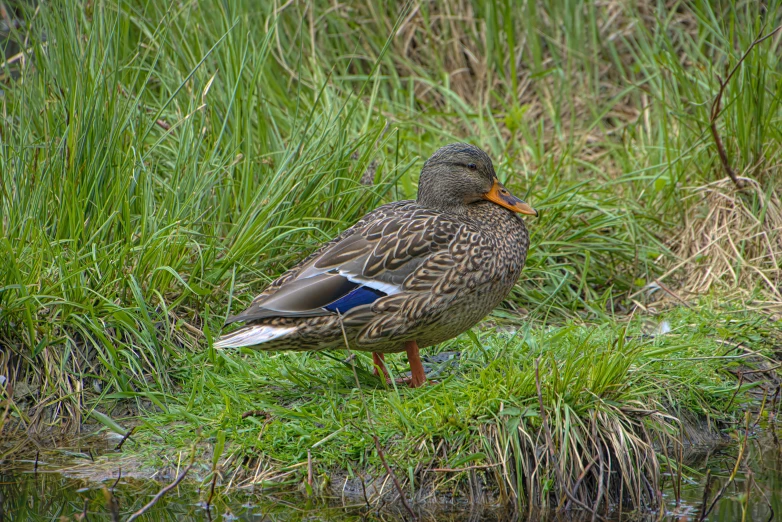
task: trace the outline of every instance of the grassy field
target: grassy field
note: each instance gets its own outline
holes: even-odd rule
[[[780,197],[782,69],[778,33],[748,49],[782,22],[781,3],[587,0],[375,3],[126,0],[63,2],[7,11],[22,22],[3,26],[15,48],[0,68],[0,435],[80,430],[86,424],[141,423],[130,450],[141,455],[152,446],[182,450],[196,439],[210,445],[205,481],[215,474],[301,484],[310,452],[320,473],[381,474],[374,434],[412,495],[425,486],[465,494],[486,481],[501,501],[524,504],[590,503],[629,494],[634,505],[653,505],[661,471],[675,458],[655,453],[680,437],[678,419],[741,422],[744,397],[728,370],[744,364],[735,356],[773,355],[782,304],[782,205]],[[524,274],[508,302],[482,327],[435,352],[459,352],[438,385],[419,391],[385,389],[370,376],[363,355],[345,364],[346,354],[260,354],[219,352],[210,347],[229,311],[237,311],[279,273],[382,201],[414,197],[419,166],[436,148],[456,140],[470,141],[490,152],[501,179],[542,213],[529,223],[532,244]],[[668,335],[643,338],[665,319],[675,330]],[[603,465],[622,472],[620,481],[603,478]],[[432,475],[425,467],[468,471]],[[719,158],[720,142],[734,181]],[[265,413],[241,419],[251,409]]]

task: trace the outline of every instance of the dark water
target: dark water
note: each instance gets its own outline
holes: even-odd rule
[[[125,520],[151,500],[170,479],[158,483],[150,480],[122,479],[115,484],[113,479],[95,482],[52,471],[45,465],[34,471],[30,462],[5,463],[0,471],[0,521],[89,520]],[[279,495],[232,491],[227,495],[216,495],[208,510],[204,503],[209,494],[188,482],[166,495],[138,520],[248,521],[275,520],[400,520],[409,518],[401,505],[390,505],[369,507],[364,504],[344,505],[323,500],[310,500],[302,495]],[[749,521],[782,520],[782,450],[775,437],[768,433],[750,440],[736,478],[724,491],[706,521]],[[726,482],[734,468],[740,443],[736,442],[703,449],[689,457],[690,470],[682,477],[680,500],[676,501],[676,477],[667,477],[664,496],[665,514],[611,513],[606,520],[669,521],[697,521],[701,512],[706,469],[710,470],[712,481],[709,505]],[[509,512],[482,510],[464,504],[457,506],[416,506],[420,520],[528,520]],[[586,514],[577,512],[558,516],[535,516],[534,520],[582,521],[591,519]]]
[[[665,504],[668,516],[665,520],[688,521],[698,521],[702,510],[707,469],[711,477],[707,507],[714,503],[713,509],[705,519],[713,522],[756,521],[782,520],[782,445],[773,431],[775,427],[749,439],[733,482],[729,479],[736,465],[741,442],[737,441],[715,447],[705,448],[697,455],[692,455],[688,463],[690,480],[682,480],[680,504],[677,509],[674,488],[671,484],[676,479],[668,480],[665,490]]]

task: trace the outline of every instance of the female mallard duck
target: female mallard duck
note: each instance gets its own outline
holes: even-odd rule
[[[395,202],[380,206],[270,284],[245,311],[228,319],[226,324],[244,320],[245,326],[220,338],[215,347],[255,347],[262,350],[323,350],[344,347],[373,352],[376,375],[379,367],[388,378],[383,354],[406,350],[411,370],[410,386],[418,387],[426,380],[418,349],[435,345],[466,331],[488,314],[507,296],[520,276],[530,240],[524,222],[517,214],[538,215],[534,209],[510,193],[498,180],[490,158],[480,148],[458,142],[439,149],[427,160],[421,172],[417,200]]]

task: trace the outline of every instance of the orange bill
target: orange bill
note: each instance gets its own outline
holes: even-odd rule
[[[490,191],[483,196],[484,199],[491,201],[499,205],[512,211],[527,215],[538,215],[537,211],[525,202],[515,196],[496,179]]]

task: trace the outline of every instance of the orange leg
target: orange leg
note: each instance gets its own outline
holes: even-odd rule
[[[405,343],[405,347],[411,371],[410,387],[415,388],[424,384],[426,380],[426,376],[421,361],[419,354],[419,349],[416,341],[409,341]]]
[[[379,352],[373,352],[373,365],[374,367],[373,372],[375,376],[379,376],[379,372],[378,369],[381,369],[383,373],[386,380],[391,380],[387,369],[385,365],[385,361],[384,354]]]

